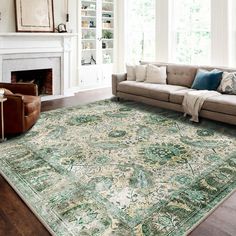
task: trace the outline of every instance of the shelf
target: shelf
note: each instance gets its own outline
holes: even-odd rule
[[[109,51],[114,49],[112,48],[108,48],[104,49],[101,50],[105,51]]]
[[[96,12],[96,10],[92,9],[81,9],[81,11],[88,12]]]
[[[114,4],[114,1],[104,0],[102,0],[102,4]]]
[[[113,39],[107,39],[103,38],[102,41],[113,41],[115,39],[111,38]]]
[[[96,39],[83,39],[82,37],[82,41],[96,41]]]
[[[115,13],[111,10],[102,10],[102,14],[105,13],[105,14],[107,13],[110,14],[108,13],[112,14]]]
[[[102,30],[108,30],[113,31],[115,29],[113,28],[102,28]]]
[[[85,18],[96,18],[96,16],[83,16],[83,15],[80,17]]]
[[[104,17],[103,15],[102,19],[105,20],[114,20],[114,17]]]
[[[85,27],[81,27],[82,30],[96,30],[96,28]]]
[[[82,49],[82,51],[96,51],[98,49]]]

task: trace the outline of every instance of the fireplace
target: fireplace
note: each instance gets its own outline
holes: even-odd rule
[[[11,74],[11,82],[14,83],[32,83],[37,84],[38,88],[38,91],[40,96],[53,95],[52,70],[53,69],[40,69],[38,70],[34,70],[16,71],[12,71]]]

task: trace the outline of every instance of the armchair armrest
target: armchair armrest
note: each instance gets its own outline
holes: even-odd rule
[[[5,132],[8,133],[8,130],[14,130],[13,134],[14,133],[20,133],[25,128],[23,127],[24,121],[24,109],[23,96],[19,95],[6,95],[7,101],[3,103],[4,111],[4,120]]]
[[[38,96],[38,86],[36,84],[30,83],[0,83],[0,88],[5,88],[9,90],[13,93],[18,93],[26,95]]]
[[[123,73],[125,74],[113,74],[112,77],[112,91],[113,95],[115,95],[116,97],[117,93],[117,85],[121,82],[127,80],[127,73]]]

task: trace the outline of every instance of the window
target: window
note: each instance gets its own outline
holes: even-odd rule
[[[126,57],[126,61],[132,63],[136,63],[141,60],[155,60],[155,0],[126,0]]]
[[[211,25],[211,0],[172,0],[172,29],[173,29],[171,37],[171,60],[175,62],[185,63],[192,64],[209,64],[211,59],[211,35],[210,31]]]

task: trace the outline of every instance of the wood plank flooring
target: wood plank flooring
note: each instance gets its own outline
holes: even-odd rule
[[[3,177],[0,176],[0,236],[49,236],[50,234],[47,230],[34,215],[6,181]],[[232,196],[225,201],[207,218],[188,235],[190,236],[236,236],[236,191]],[[92,90],[80,93],[73,97],[66,98],[50,101],[42,102],[42,111],[47,111],[63,107],[65,107],[88,103],[108,98],[112,96],[111,89],[107,88],[106,89]]]

